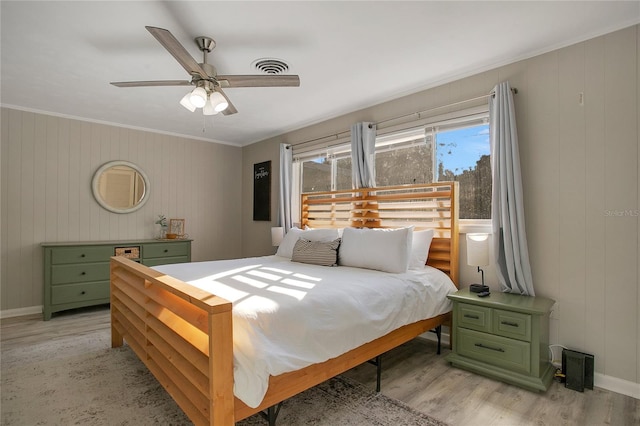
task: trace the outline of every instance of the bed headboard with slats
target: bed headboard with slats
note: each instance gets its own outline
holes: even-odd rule
[[[340,228],[347,227],[388,228],[414,226],[416,230],[423,229],[434,229],[435,235],[430,248],[427,264],[443,271],[449,275],[454,283],[458,285],[459,242],[458,225],[458,182],[440,182],[433,184],[420,184],[310,193],[303,193],[301,199],[301,226],[315,228]]]

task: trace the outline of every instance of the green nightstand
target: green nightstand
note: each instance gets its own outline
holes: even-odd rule
[[[446,358],[452,365],[534,391],[546,391],[552,382],[555,370],[549,360],[549,317],[551,309],[555,302],[549,298],[524,296],[506,293],[493,293],[489,296],[482,298],[465,288],[448,296],[454,302],[453,315],[453,351]]]

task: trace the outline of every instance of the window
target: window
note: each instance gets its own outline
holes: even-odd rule
[[[379,136],[376,141],[376,186],[383,186],[444,181],[459,181],[460,219],[478,220],[491,219],[491,192],[492,188],[488,114],[483,113],[470,116]],[[302,163],[302,191],[307,192],[338,190],[351,188],[351,160],[348,146],[343,145],[341,150],[334,148],[333,152],[319,158],[308,159]]]
[[[489,124],[480,124],[435,133],[436,157],[437,168],[436,173],[437,181],[459,181],[460,219],[491,219],[491,200],[492,182],[490,157]]]

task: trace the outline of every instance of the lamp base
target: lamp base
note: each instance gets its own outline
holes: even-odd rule
[[[486,291],[490,291],[489,287],[485,285],[481,284],[471,284],[469,288],[471,292],[476,293],[478,293]]]

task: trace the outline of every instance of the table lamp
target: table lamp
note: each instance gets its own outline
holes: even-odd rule
[[[484,284],[484,272],[481,266],[489,265],[489,248],[488,239],[489,235],[484,233],[466,233],[467,251],[467,264],[471,266],[477,266],[477,270],[481,273],[481,284],[471,284],[470,290],[477,293],[489,291],[489,287]]]
[[[282,227],[272,227],[271,230],[271,234],[272,246],[276,246],[276,247],[280,245],[284,237],[284,228]]]

